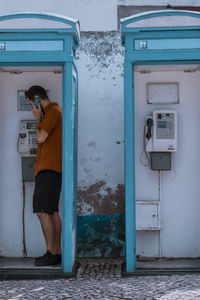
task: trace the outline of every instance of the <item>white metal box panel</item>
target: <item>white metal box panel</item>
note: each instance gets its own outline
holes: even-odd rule
[[[178,104],[179,102],[179,83],[177,82],[161,82],[155,83],[157,82],[150,82],[146,84],[147,88],[147,103],[152,104],[170,104],[168,103]]]
[[[136,229],[139,230],[159,230],[159,201],[136,201]]]

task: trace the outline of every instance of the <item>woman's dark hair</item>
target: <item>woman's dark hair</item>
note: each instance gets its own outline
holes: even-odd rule
[[[25,97],[31,99],[29,100],[34,101],[34,96],[36,96],[36,95],[42,99],[48,99],[47,93],[45,89],[43,87],[39,86],[32,86],[26,91],[25,92]]]

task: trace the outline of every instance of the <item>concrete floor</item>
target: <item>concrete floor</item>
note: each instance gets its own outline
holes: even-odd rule
[[[200,299],[200,273],[179,275],[163,276],[132,276],[121,278],[121,269],[122,259],[81,259],[79,268],[76,277],[52,280],[32,280],[26,277],[25,280],[0,280],[0,299],[31,300],[35,299],[44,300],[58,300],[62,299],[75,300],[123,300],[162,300],[189,300]],[[52,270],[46,270],[48,273]]]

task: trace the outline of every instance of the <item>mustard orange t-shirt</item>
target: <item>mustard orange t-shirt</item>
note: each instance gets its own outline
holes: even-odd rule
[[[52,102],[44,108],[44,117],[40,123],[38,127],[39,128],[47,132],[48,136],[44,143],[38,143],[38,147],[36,157],[34,174],[37,175],[39,171],[46,170],[53,170],[59,173],[62,173],[62,111],[60,107],[57,102]]]

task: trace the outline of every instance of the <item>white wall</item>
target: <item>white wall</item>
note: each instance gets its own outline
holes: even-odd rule
[[[86,35],[82,37],[80,49],[78,49],[79,59],[78,63],[79,75],[79,159],[80,163],[79,170],[79,186],[89,185],[105,178],[107,183],[110,187],[114,187],[118,183],[123,183],[123,163],[121,159],[123,156],[123,91],[123,48],[119,47],[120,39],[118,34],[105,34],[102,36],[94,33],[89,41]],[[116,144],[118,140],[122,144]],[[92,43],[96,37],[96,42]]]
[[[91,31],[96,30],[101,31],[117,29],[117,2],[114,0],[72,0],[56,0],[58,1],[51,0],[33,1],[19,0],[16,6],[16,1],[12,0],[0,0],[1,15],[18,12],[28,12],[57,13],[65,15],[70,17],[79,19],[81,26],[81,30],[86,31]]]
[[[117,5],[131,5],[140,6],[145,5],[154,6],[165,6],[169,4],[176,6],[199,6],[199,0],[159,0],[155,1],[151,0],[134,0],[136,1],[128,0],[72,0],[43,0],[41,1],[37,0],[33,1],[19,0],[16,5],[16,0],[0,0],[1,15],[19,12],[29,12],[56,13],[65,15],[70,17],[79,19],[81,26],[81,31],[100,31],[117,30]]]
[[[33,85],[40,85],[49,90],[49,96],[52,101],[58,101],[60,104],[62,100],[62,86],[61,75],[52,73],[26,73],[17,75],[13,75],[9,73],[0,73],[0,133],[0,147],[1,151],[0,162],[0,255],[7,256],[22,256],[23,251],[22,234],[22,210],[23,200],[22,187],[21,158],[17,151],[17,144],[19,123],[21,119],[34,119],[31,112],[21,112],[17,111],[17,90],[22,89],[26,89]],[[42,254],[45,250],[45,244],[40,225],[36,215],[32,213],[32,198],[34,183],[25,183],[26,187],[25,227],[26,233],[26,243],[28,256],[36,256]]]
[[[199,1],[197,0],[133,0],[135,1],[129,0],[118,0],[118,4],[124,5],[128,5],[143,6],[141,5],[150,6],[165,6],[169,5],[178,6],[199,6]]]
[[[173,154],[173,166],[171,171],[162,172],[161,177],[161,197],[160,201],[161,209],[161,252],[163,257],[192,257],[199,256],[200,250],[200,234],[199,219],[200,203],[199,199],[200,191],[199,177],[200,163],[199,149],[200,149],[199,121],[200,109],[200,88],[199,84],[200,80],[200,72],[190,73],[180,72],[153,72],[149,74],[145,74],[135,73],[135,104],[136,110],[135,114],[136,154],[136,196],[137,200],[159,200],[158,172],[142,165],[139,158],[142,150],[144,118],[155,109],[175,109],[178,113],[178,151]],[[146,101],[146,82],[179,82],[180,88],[180,104],[162,105],[149,105]],[[159,256],[159,233],[137,232],[137,253],[144,256]]]

